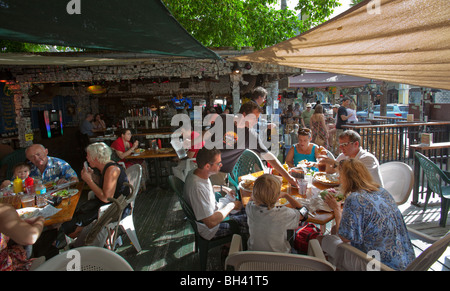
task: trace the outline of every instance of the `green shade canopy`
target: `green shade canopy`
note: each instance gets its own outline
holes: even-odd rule
[[[0,38],[24,42],[62,46],[131,52],[157,54],[196,58],[221,59],[218,55],[205,47],[189,34],[170,13],[160,0],[133,0],[129,1],[105,0],[0,0]]]

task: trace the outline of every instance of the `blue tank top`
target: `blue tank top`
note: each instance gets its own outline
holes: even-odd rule
[[[316,162],[317,161],[315,155],[315,149],[316,145],[313,145],[312,150],[310,154],[299,154],[295,146],[294,147],[294,155],[293,162],[295,166],[301,161],[305,159],[312,162]]]

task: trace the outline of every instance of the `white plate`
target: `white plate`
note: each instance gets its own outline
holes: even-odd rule
[[[34,207],[28,207],[19,209],[16,210],[19,215],[19,217],[23,219],[27,219],[32,218],[38,215],[39,213],[39,209]]]
[[[339,186],[340,184],[339,179],[337,175],[321,173],[320,171],[313,176],[314,181],[327,186]],[[326,175],[329,180],[331,178],[330,182],[323,181],[318,179],[317,177]]]
[[[275,206],[281,206],[288,205],[289,203],[287,199],[285,198],[280,198],[275,204]]]
[[[62,191],[68,191],[68,194],[65,196],[60,196],[64,199],[68,198],[78,193],[78,190],[76,189],[63,189],[65,190],[60,190],[53,193],[52,192],[52,196],[59,196],[58,193]]]
[[[239,188],[245,190],[243,191],[252,192],[252,189],[248,189],[243,186],[244,182],[246,182],[246,180],[244,180],[239,183]]]

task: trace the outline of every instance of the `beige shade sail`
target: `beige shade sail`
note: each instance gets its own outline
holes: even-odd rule
[[[236,58],[235,61],[265,63],[322,71],[426,87],[450,90],[450,0],[366,0],[327,22],[298,36],[262,50]]]

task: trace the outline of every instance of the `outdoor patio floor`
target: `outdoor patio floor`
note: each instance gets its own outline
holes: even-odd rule
[[[184,220],[184,214],[173,190],[151,187],[147,187],[147,191],[143,191],[137,196],[134,214],[134,221],[142,251],[138,253],[131,244],[127,236],[123,235],[123,245],[115,251],[125,258],[136,271],[200,271],[198,254],[194,253],[194,237],[193,232],[188,222]],[[438,226],[440,214],[440,204],[434,199],[425,213],[418,207],[412,205],[408,202],[400,207],[408,226],[422,231],[431,236],[441,236],[450,230],[450,222],[444,229]],[[220,257],[220,246],[209,251],[207,270],[212,271],[219,271],[224,270]],[[450,247],[430,270],[443,271],[450,271]],[[410,236],[415,248],[416,257],[431,244],[415,237]]]

